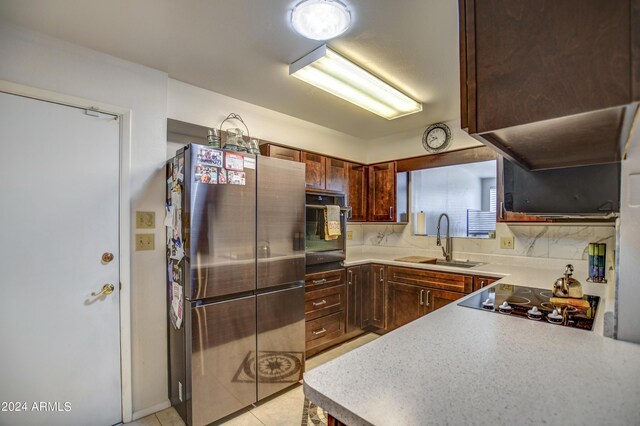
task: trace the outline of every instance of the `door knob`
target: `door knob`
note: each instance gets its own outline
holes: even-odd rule
[[[110,263],[114,258],[114,256],[113,254],[109,252],[104,252],[106,253],[103,253],[101,258],[102,262],[106,263]]]
[[[105,284],[104,284],[100,292],[96,293],[97,292],[92,292],[91,295],[95,297],[99,296],[108,295],[112,293],[113,293],[114,289],[115,288],[113,284],[109,283]]]

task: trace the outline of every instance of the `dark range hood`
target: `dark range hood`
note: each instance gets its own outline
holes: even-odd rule
[[[604,219],[612,217],[619,211],[620,203],[620,188],[621,162],[613,163],[533,171],[528,170],[504,158],[502,165],[503,172],[502,179],[504,210],[553,218],[583,218]]]
[[[507,159],[529,170],[539,170],[620,162],[624,156],[624,152],[638,107],[637,103],[623,106],[531,123],[474,135],[472,136],[495,150]]]

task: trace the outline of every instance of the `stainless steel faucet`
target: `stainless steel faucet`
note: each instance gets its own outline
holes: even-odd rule
[[[450,221],[449,217],[446,213],[442,213],[439,217],[438,221],[437,230],[437,240],[436,242],[437,246],[442,246],[441,242],[440,227],[442,218],[446,216],[447,222],[447,228],[445,245],[442,249],[446,262],[450,262],[452,258],[452,241],[450,235]]]

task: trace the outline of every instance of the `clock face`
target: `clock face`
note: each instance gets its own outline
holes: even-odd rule
[[[426,150],[432,152],[438,152],[443,150],[447,148],[451,140],[451,134],[449,129],[446,125],[442,124],[436,124],[430,126],[425,132],[423,136],[423,145]]]
[[[439,128],[435,128],[428,133],[427,137],[427,141],[428,145],[435,149],[442,147],[445,143],[447,138],[446,133],[443,129]]]

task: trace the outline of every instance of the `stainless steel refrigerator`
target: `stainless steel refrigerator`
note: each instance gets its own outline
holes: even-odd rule
[[[167,165],[167,207],[165,223],[167,227],[167,307],[169,315],[169,394],[171,402],[188,425],[199,426],[216,421],[296,383],[301,379],[304,368],[305,333],[304,322],[304,229],[305,199],[304,164],[219,150],[202,145],[187,145]]]

